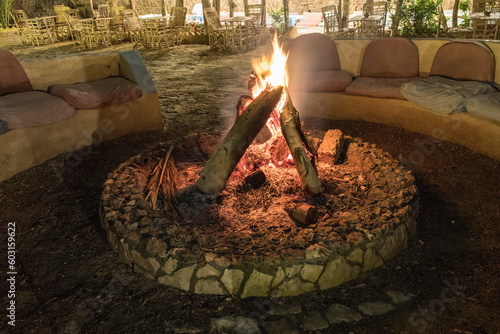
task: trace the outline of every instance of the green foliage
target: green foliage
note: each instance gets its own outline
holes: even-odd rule
[[[402,36],[427,35],[437,33],[438,19],[438,6],[441,2],[441,0],[436,1],[434,0],[406,0],[403,4],[400,15],[400,32]]]
[[[459,10],[461,10],[463,12],[462,17],[463,22],[459,25],[462,27],[469,27],[470,25],[470,19],[468,14],[470,9],[470,4],[469,0],[467,0],[459,3]]]
[[[9,24],[9,16],[12,4],[13,4],[14,0],[0,0],[0,26],[3,28],[7,28]]]
[[[285,26],[284,9],[282,8],[276,9],[269,8],[269,13],[273,21],[273,27],[277,30],[280,35],[284,35],[285,31]]]

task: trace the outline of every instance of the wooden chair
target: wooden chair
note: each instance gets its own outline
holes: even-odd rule
[[[472,28],[470,27],[463,28],[461,27],[452,28],[448,28],[447,23],[447,19],[445,15],[441,3],[438,7],[439,17],[437,33],[438,39],[442,33],[443,37],[456,38],[470,38],[472,35]]]
[[[65,11],[70,10],[70,8],[66,6],[62,5],[54,5],[53,9],[56,15],[55,22],[57,34],[57,37],[59,41],[66,41],[70,39],[71,37],[70,29],[65,18],[64,13]]]
[[[98,7],[98,16],[99,18],[103,18],[110,17],[109,6],[110,5],[104,4],[100,4]]]
[[[340,28],[339,25],[340,17],[338,13],[336,4],[331,6],[327,6],[322,8],[323,19],[324,25],[324,34],[331,38],[342,37],[352,38],[354,35],[354,28]]]
[[[124,10],[124,17],[126,30],[131,41],[136,45],[141,42],[145,48],[146,47],[146,43],[145,28],[136,11],[134,10]]]
[[[124,24],[124,6],[112,6],[111,11],[109,12],[107,17],[111,17],[110,24],[111,39],[115,41],[121,42],[126,36],[126,31]],[[105,14],[104,10],[102,14]]]
[[[255,4],[253,5],[248,5],[246,10],[247,16],[254,17],[254,31],[253,33],[256,44],[261,44],[262,40],[262,37],[266,34],[267,30],[266,21],[266,4]]]
[[[498,32],[499,28],[500,20],[480,18],[471,19],[472,23],[472,39],[494,40],[498,38]]]
[[[22,10],[11,10],[10,14],[18,30],[21,40],[22,44],[27,45],[32,45],[32,39],[30,31],[26,26],[25,22],[28,18],[24,10],[20,9]]]
[[[81,33],[84,27],[82,23],[78,20],[80,19],[78,11],[75,9],[71,9],[64,12],[63,13],[69,28],[71,39],[77,41],[81,44],[83,44],[83,42],[81,38]]]
[[[385,28],[388,8],[388,4],[387,1],[377,1],[370,3],[365,3],[363,6],[363,13],[370,15],[378,15],[382,16],[381,21],[373,23],[373,29],[375,29],[375,35],[383,36],[385,32]]]
[[[217,13],[216,9],[214,7],[204,8],[204,14],[207,21],[208,29],[209,40],[209,44],[212,49],[217,49],[226,50],[229,36],[230,34],[226,27],[222,26]]]
[[[80,40],[82,44],[85,48],[90,50],[111,45],[111,41],[110,24],[109,20],[88,20],[90,21],[81,22],[82,28],[80,32]]]
[[[174,41],[174,44],[181,44],[184,37],[186,24],[185,24],[187,11],[187,7],[172,7],[171,10],[169,24],[167,33],[172,36],[169,37]]]

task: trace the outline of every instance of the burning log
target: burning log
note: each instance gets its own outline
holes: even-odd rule
[[[302,138],[304,137],[300,128],[300,123],[297,111],[293,106],[288,95],[288,101],[284,108],[280,119],[282,132],[289,147],[297,170],[302,182],[304,190],[316,195],[324,190],[319,179],[316,168],[309,158],[306,151]]]
[[[205,165],[200,176],[195,185],[198,189],[205,193],[215,193],[221,191],[225,186],[227,180],[243,155],[248,147],[263,127],[281,97],[283,87],[280,86],[270,91],[263,91],[244,111],[226,136],[216,149]]]

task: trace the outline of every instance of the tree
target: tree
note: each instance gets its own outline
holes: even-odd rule
[[[14,1],[15,0],[0,0],[0,26],[3,28],[7,28],[9,24],[9,18],[11,7]]]

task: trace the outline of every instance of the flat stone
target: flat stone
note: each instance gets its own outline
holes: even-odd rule
[[[216,255],[217,254],[209,252],[211,253],[205,253],[204,256],[206,262],[210,262],[214,260],[216,257]]]
[[[244,277],[244,272],[240,270],[236,269],[226,269],[221,279],[222,282],[228,291],[232,294],[237,294],[237,291],[238,292]]]
[[[222,288],[221,284],[217,281],[209,279],[201,279],[196,282],[194,290],[195,293],[204,294],[224,294],[223,288]]]
[[[169,275],[177,269],[178,264],[178,260],[171,257],[166,261],[166,262],[162,268],[164,272],[168,275]]]
[[[303,279],[310,282],[316,282],[319,277],[323,271],[324,267],[319,265],[305,264],[303,268],[302,268],[300,272]]]
[[[324,329],[329,327],[329,323],[321,316],[320,312],[316,311],[312,311],[305,315],[304,319],[303,320],[303,326],[304,330],[308,331],[319,330]]]
[[[285,268],[285,271],[286,277],[291,278],[296,275],[300,270],[302,266],[303,265],[295,265]]]
[[[363,271],[367,271],[372,269],[383,265],[383,262],[376,252],[375,248],[369,248],[365,251],[363,265],[362,269]]]
[[[411,293],[405,294],[404,293],[392,290],[389,290],[386,292],[389,297],[391,297],[393,303],[396,304],[397,304],[409,301],[414,297],[415,297],[415,295]]]
[[[407,236],[406,229],[405,225],[400,225],[394,232],[391,236],[387,237],[385,243],[379,251],[379,254],[386,260],[391,258],[399,252],[407,247]]]
[[[153,266],[138,252],[134,250],[132,250],[131,253],[132,258],[134,263],[141,267],[142,268],[149,273],[152,274],[155,272]]]
[[[266,330],[268,334],[298,334],[298,330],[297,329],[293,329],[286,319],[280,319],[282,320],[274,321],[267,321],[263,323],[263,326],[265,330]]]
[[[245,284],[243,291],[240,298],[244,298],[252,296],[267,296],[269,292],[270,287],[273,276],[262,273],[254,269],[254,270]]]
[[[198,270],[196,276],[199,278],[203,278],[213,276],[218,276],[222,273],[221,272],[212,266],[208,264],[206,264],[206,265]]]
[[[362,319],[362,315],[361,314],[346,306],[339,304],[332,304],[328,309],[326,313],[326,317],[331,324],[343,322],[356,322]]]
[[[303,282],[299,277],[295,277],[290,280],[281,284],[276,288],[272,291],[271,295],[274,297],[289,296],[296,296],[316,289],[314,285],[315,284]]]
[[[360,267],[355,265],[349,265],[343,257],[341,257],[329,262],[326,267],[318,281],[319,285],[322,290],[337,286],[343,283],[353,279],[359,276],[360,271]]]
[[[149,262],[153,269],[153,274],[155,274],[158,270],[160,268],[160,264],[155,258],[151,257],[146,260]]]
[[[359,248],[356,249],[346,256],[346,259],[351,262],[359,263],[360,265],[363,261],[363,258],[364,254],[363,250]]]
[[[196,265],[192,265],[178,270],[172,274],[159,277],[158,280],[159,283],[175,287],[184,290],[189,291],[190,283]]]
[[[274,288],[275,287],[279,284],[280,284],[283,279],[284,279],[285,275],[285,273],[281,267],[279,267],[276,273],[276,275],[272,283],[272,287]]]
[[[269,314],[272,315],[282,316],[287,315],[298,314],[302,312],[302,306],[298,303],[286,303],[287,301],[285,298],[285,304],[281,304],[277,305],[269,310]]]
[[[261,332],[259,328],[258,323],[256,319],[239,316],[237,317],[224,317],[212,320],[210,324],[210,333],[223,334],[229,333],[234,334],[260,334]]]
[[[358,309],[363,313],[366,315],[371,316],[381,315],[389,312],[395,309],[394,306],[388,303],[384,302],[366,302],[359,305],[358,304]]]
[[[313,259],[320,258],[328,256],[328,252],[325,248],[318,245],[312,245],[307,248],[305,253],[306,257],[306,259]]]
[[[231,261],[227,258],[223,256],[222,257],[218,257],[214,260],[215,264],[223,268],[228,268],[231,263]]]

